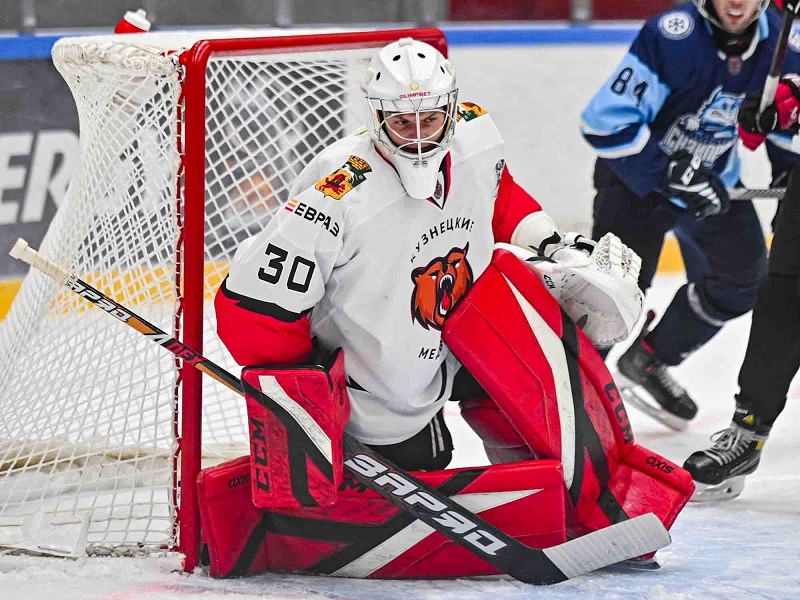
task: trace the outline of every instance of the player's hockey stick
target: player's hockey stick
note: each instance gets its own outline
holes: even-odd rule
[[[780,187],[778,188],[768,188],[758,189],[736,188],[730,191],[729,193],[731,200],[773,199],[781,200],[785,196],[786,188]]]
[[[770,69],[764,85],[759,108],[759,112],[763,112],[774,101],[783,66],[795,15],[790,11],[783,8],[781,26],[773,55],[771,60]],[[768,189],[737,189],[732,191],[730,195],[732,200],[745,200],[769,198],[782,200],[787,188],[770,188]]]
[[[469,511],[453,500],[394,465],[379,454],[345,433],[344,440],[345,468],[355,480],[376,492],[417,519],[475,554],[501,571],[523,582],[539,585],[553,584],[613,564],[653,552],[671,543],[669,534],[657,517],[650,513],[616,524],[568,542],[542,550],[528,547]],[[243,396],[241,381],[230,373],[72,274],[32,249],[20,238],[9,253],[49,276],[159,345],[237,393]],[[264,394],[265,405],[276,405],[274,401]]]
[[[777,88],[781,74],[791,32],[793,21],[795,16],[790,10],[783,9],[781,27],[769,70],[762,93],[759,112],[763,112],[774,101]]]

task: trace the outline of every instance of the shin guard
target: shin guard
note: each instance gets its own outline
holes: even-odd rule
[[[693,493],[693,483],[687,471],[636,444],[625,409],[611,376],[600,355],[523,262],[507,251],[496,250],[489,266],[447,320],[443,331],[444,341],[490,396],[505,418],[501,424],[504,431],[510,424],[536,457],[560,460],[570,500],[570,535],[579,535],[640,514],[654,512],[668,528]],[[496,427],[486,443],[496,443]],[[507,431],[500,437],[511,439]]]
[[[334,507],[273,511],[264,511],[253,506],[247,484],[250,477],[249,458],[245,457],[201,471],[197,479],[203,541],[212,577],[230,577],[256,574],[267,570],[364,578],[438,578],[498,574],[497,570],[476,555],[423,524],[375,492],[346,477],[339,491],[339,500]],[[543,460],[484,467],[413,473],[422,481],[457,500],[464,506],[528,546],[536,548],[546,548],[566,541],[563,475],[557,461]]]
[[[253,505],[262,508],[292,508],[334,505],[343,473],[342,435],[349,416],[349,403],[346,387],[343,354],[340,349],[332,357],[328,366],[314,365],[295,365],[272,367],[248,367],[243,370],[242,379],[246,397],[251,448],[251,487]]]

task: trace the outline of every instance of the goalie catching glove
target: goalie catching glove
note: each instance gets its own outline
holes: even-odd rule
[[[599,347],[607,347],[624,340],[629,336],[639,319],[643,309],[643,296],[638,286],[638,278],[641,262],[639,256],[612,233],[605,234],[597,243],[577,233],[566,233],[557,241],[551,241],[533,253],[514,245],[498,244],[503,248],[512,252],[527,264],[567,314],[580,328],[593,344]]]

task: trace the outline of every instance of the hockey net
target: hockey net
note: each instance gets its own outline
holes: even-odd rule
[[[288,188],[305,164],[320,150],[361,124],[359,81],[374,49],[408,34],[447,50],[439,29],[299,34],[269,31],[162,33],[61,39],[53,49],[53,60],[74,94],[80,121],[81,167],[38,250],[153,323],[234,373],[239,371],[215,335],[212,298],[239,243],[264,226],[276,208],[288,200]],[[26,278],[0,331],[0,546],[57,554],[137,553],[173,549],[183,550],[188,570],[196,564],[199,533],[193,481],[201,466],[248,453],[244,404],[236,394],[177,361],[164,350],[34,270]]]

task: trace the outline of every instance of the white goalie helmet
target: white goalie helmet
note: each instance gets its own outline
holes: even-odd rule
[[[712,4],[712,0],[692,0],[701,15],[715,26],[719,28],[727,31],[726,28],[718,18]],[[745,27],[749,25],[760,17],[760,16],[768,7],[771,0],[759,0],[757,9],[752,19],[747,23]]]
[[[369,64],[362,86],[366,98],[371,120],[370,133],[374,143],[396,169],[408,194],[415,198],[424,199],[433,195],[441,162],[450,146],[455,127],[457,96],[455,73],[449,61],[431,45],[409,38],[403,38],[378,50]],[[420,113],[434,124],[435,131],[424,130]],[[406,129],[399,131],[397,114],[405,116]]]

